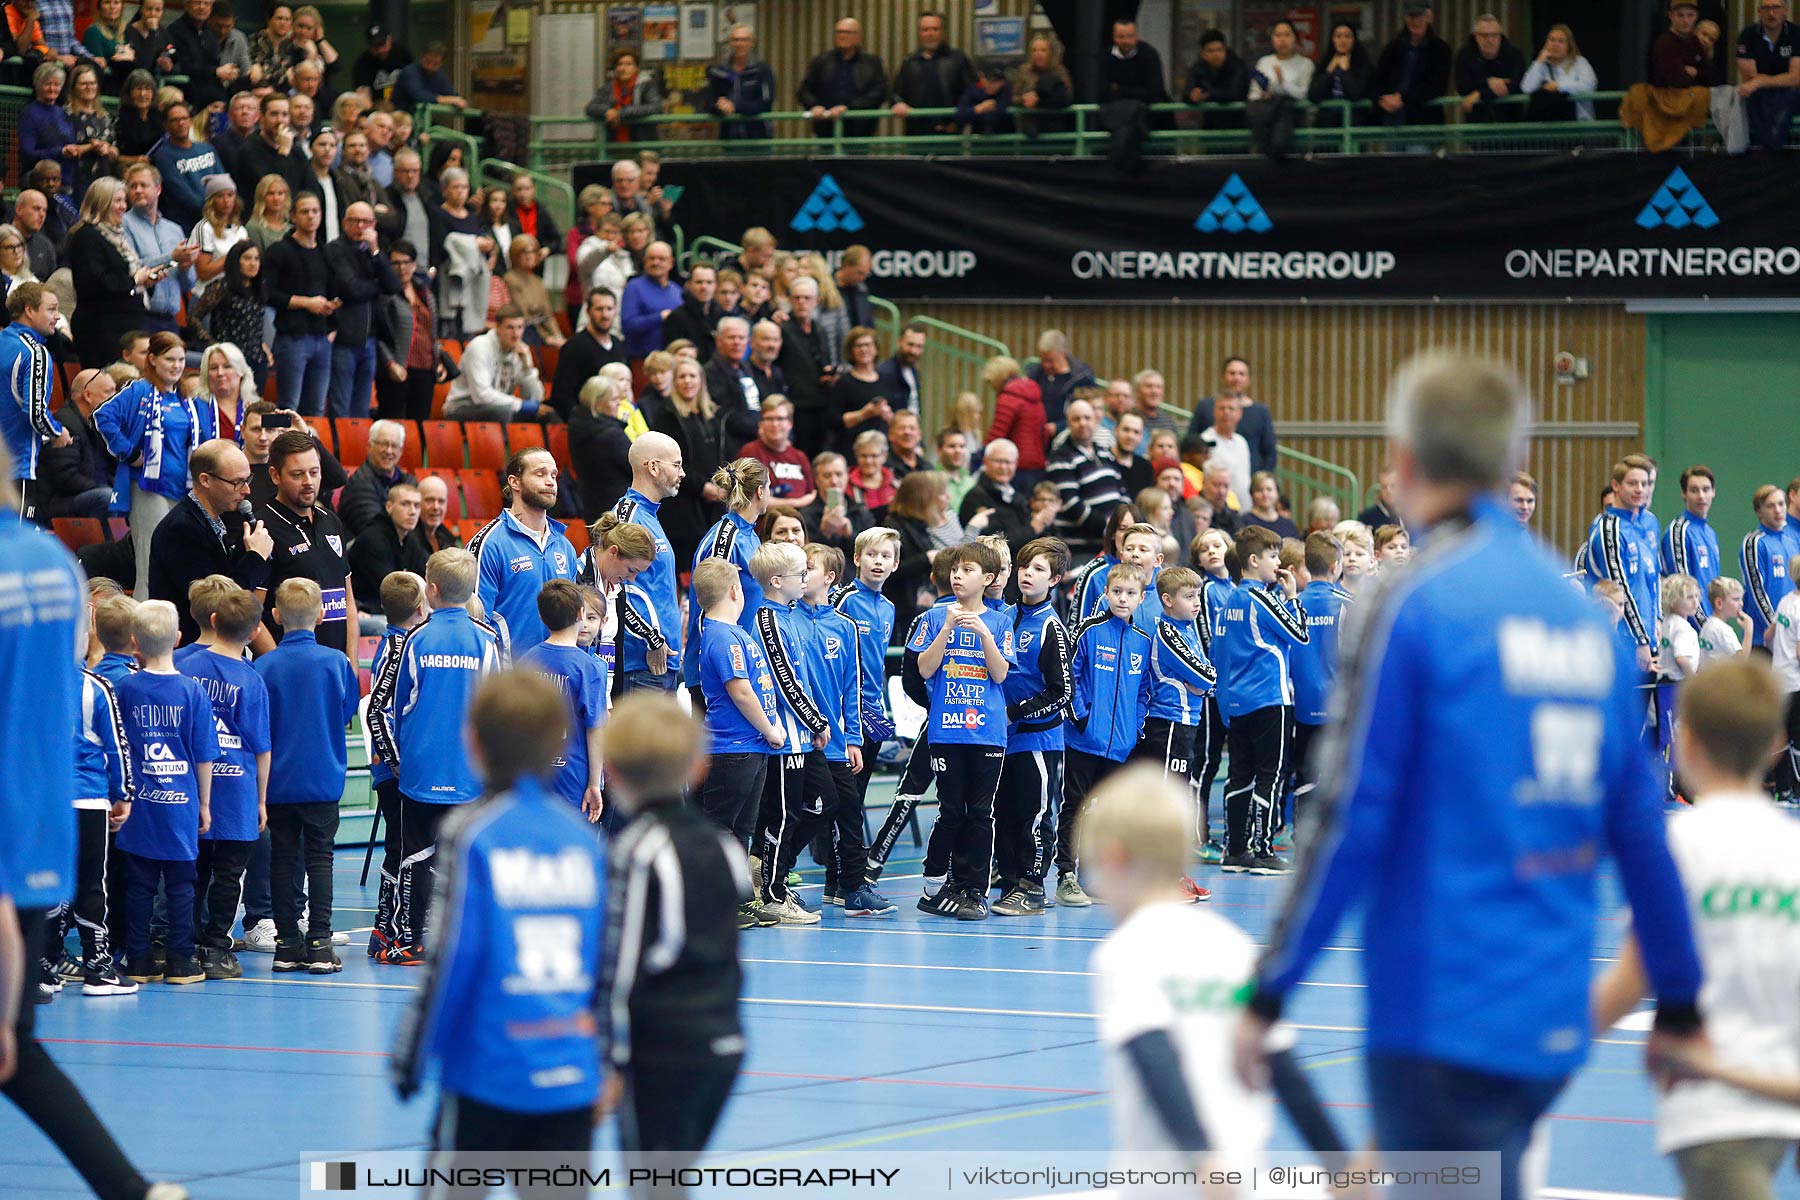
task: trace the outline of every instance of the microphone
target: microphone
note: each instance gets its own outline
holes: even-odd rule
[[[253,507],[250,501],[246,499],[240,500],[236,507],[237,513],[243,517],[247,524],[254,523],[253,512]]]

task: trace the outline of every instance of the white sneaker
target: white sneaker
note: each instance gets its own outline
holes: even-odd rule
[[[349,933],[341,931],[334,931],[332,935],[332,944],[335,946],[344,946],[350,944],[350,937]]]
[[[165,1182],[152,1183],[143,1200],[190,1200],[190,1194],[185,1188],[177,1184]]]
[[[821,915],[817,912],[807,909],[791,896],[779,902],[765,903],[762,911],[766,914],[774,916],[782,925],[812,925],[821,923]]]
[[[277,942],[276,928],[273,920],[264,920],[259,922],[245,933],[244,942],[244,949],[249,952],[271,954],[275,953]]]

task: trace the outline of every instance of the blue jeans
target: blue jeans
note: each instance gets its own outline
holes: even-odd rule
[[[1501,1200],[1521,1200],[1520,1163],[1535,1124],[1565,1085],[1566,1078],[1544,1079],[1498,1076],[1431,1060],[1370,1053],[1366,1068],[1377,1143],[1386,1153],[1499,1151],[1502,1155]],[[1383,1194],[1390,1200],[1441,1195],[1440,1187],[1412,1188],[1390,1188]]]
[[[332,344],[325,335],[277,335],[272,348],[280,404],[306,417],[323,416],[332,367]]]
[[[333,417],[369,417],[376,365],[376,347],[372,338],[359,347],[350,347],[334,343],[332,347],[329,398],[330,411]]]
[[[661,677],[657,676],[647,669],[625,672],[620,675],[617,694],[622,695],[638,690],[659,691],[667,693],[673,693],[677,685],[679,673],[672,654],[670,666]]]
[[[1779,152],[1785,148],[1789,130],[1796,108],[1800,103],[1800,90],[1792,88],[1779,88],[1760,91],[1752,94],[1745,101],[1746,116],[1751,143],[1762,149]]]

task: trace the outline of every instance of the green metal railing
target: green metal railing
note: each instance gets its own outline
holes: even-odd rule
[[[1312,498],[1323,495],[1336,500],[1341,514],[1347,517],[1352,516],[1364,507],[1357,501],[1362,491],[1357,474],[1348,469],[1320,458],[1297,451],[1288,446],[1278,444],[1276,476],[1285,493],[1289,495],[1295,515],[1302,514]],[[1302,505],[1298,493],[1303,489],[1311,493]]]
[[[505,186],[519,173],[528,174],[536,181],[542,202],[547,206],[561,229],[567,231],[575,221],[576,198],[574,190],[568,181],[544,172],[527,168],[503,159],[489,158],[480,161],[478,172],[472,176],[479,182]]]
[[[603,137],[568,139],[541,137],[539,131],[555,126],[592,125],[584,115],[533,116],[529,157],[535,169],[553,170],[649,149],[677,157],[947,154],[1105,155],[1111,136],[1098,122],[1098,105],[1076,105],[1064,110],[1010,110],[1020,131],[1008,134],[940,133],[907,136],[884,108],[817,121],[800,111],[784,111],[753,118],[715,116],[707,113],[659,114],[642,121],[657,137],[623,144],[607,143]],[[1301,103],[1293,144],[1294,153],[1349,153],[1438,149],[1457,152],[1548,152],[1581,149],[1637,149],[1641,144],[1635,133],[1616,124],[1616,107],[1624,92],[1597,92],[1579,98],[1597,105],[1596,121],[1488,121],[1466,120],[1458,96],[1446,96],[1433,103],[1444,112],[1445,124],[1395,126],[1373,123],[1380,115],[1371,101]],[[1254,152],[1245,116],[1250,106],[1240,103],[1194,105],[1171,103],[1151,106],[1154,127],[1144,145],[1151,154],[1242,154]],[[763,139],[727,139],[719,136],[726,128],[750,122],[766,125],[774,136]],[[1710,128],[1691,134],[1686,146],[1702,148],[1718,144],[1717,133]],[[952,119],[955,109],[913,109],[908,119]],[[1524,110],[1531,98],[1515,95],[1492,102],[1503,110]],[[845,131],[872,124],[878,131],[865,136]]]

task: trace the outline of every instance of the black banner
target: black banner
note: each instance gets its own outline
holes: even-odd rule
[[[1800,156],[1702,157],[1615,153],[1578,156],[1349,156],[1282,164],[1246,159],[1151,160],[1140,177],[1126,178],[1098,159],[914,158],[726,159],[665,163],[662,181],[684,187],[674,214],[690,239],[704,233],[735,242],[747,226],[766,225],[784,247],[834,252],[859,242],[875,251],[874,291],[893,299],[1231,302],[1508,299],[1515,300],[1782,297],[1800,295]],[[605,182],[603,165],[576,168],[574,183]]]

